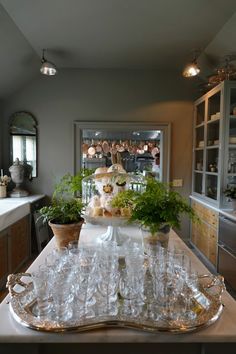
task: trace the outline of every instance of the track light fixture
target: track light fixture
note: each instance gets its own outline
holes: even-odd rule
[[[45,75],[51,76],[56,75],[57,71],[56,65],[51,62],[47,61],[45,57],[45,49],[43,49],[42,52],[42,57],[41,61],[42,65],[40,69],[40,72]]]
[[[185,67],[182,74],[183,74],[183,76],[188,78],[189,77],[193,77],[199,74],[200,73],[200,69],[197,63],[196,51],[195,54],[193,61],[185,66]]]

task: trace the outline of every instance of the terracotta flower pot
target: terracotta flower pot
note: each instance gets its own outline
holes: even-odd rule
[[[70,241],[75,241],[79,240],[79,239],[81,228],[84,222],[83,218],[80,219],[82,220],[76,223],[66,224],[57,224],[49,221],[49,225],[51,228],[55,237],[56,244],[56,248],[67,247]]]

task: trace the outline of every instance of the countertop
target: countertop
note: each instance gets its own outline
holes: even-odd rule
[[[24,327],[15,321],[9,311],[9,303],[10,299],[8,295],[0,305],[0,343],[26,343],[37,344],[64,343],[68,344],[75,343],[77,344],[86,343],[164,343],[168,344],[173,343],[210,343],[221,342],[236,343],[236,301],[225,291],[222,297],[224,308],[222,315],[214,324],[206,328],[193,332],[185,334],[153,333],[129,329],[109,328],[77,333],[49,333],[32,330]],[[170,240],[170,248],[184,249],[187,254],[191,257],[193,267],[201,274],[210,273],[201,262],[177,235],[174,231],[171,231]],[[106,229],[88,224],[83,226],[80,238],[80,243],[94,243],[98,238]],[[29,272],[35,270],[39,265],[43,263],[46,256],[55,246],[53,238],[27,271]],[[134,227],[125,227],[122,231],[141,243],[141,238],[140,231]],[[66,352],[71,352],[68,348]]]
[[[31,195],[26,197],[12,198],[1,198],[0,201],[0,231],[6,228],[17,221],[18,220],[27,215],[30,213],[30,204],[38,200],[42,199],[45,195]]]
[[[222,209],[212,205],[201,199],[197,197],[191,195],[190,198],[191,199],[200,203],[205,206],[214,210],[227,217],[236,222],[236,211],[234,211],[231,209]]]

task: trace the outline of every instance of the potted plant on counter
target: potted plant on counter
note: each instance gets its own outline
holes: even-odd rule
[[[84,176],[84,170],[83,170],[75,176],[71,176],[70,174],[67,174],[61,178],[59,182],[55,186],[54,193],[53,193],[51,205],[42,207],[40,210],[41,217],[43,217],[44,221],[47,221],[52,230],[56,240],[56,244],[57,248],[59,248],[67,246],[69,242],[75,240],[79,240],[81,228],[84,222],[84,218],[82,216],[84,209],[84,204],[81,199],[74,196],[78,193],[81,196],[82,188],[82,180]]]
[[[134,192],[128,191],[120,192],[113,200],[112,205],[115,207],[122,207],[122,200],[127,206],[127,197],[129,197],[130,215],[129,221],[138,223],[142,229],[144,250],[147,249],[147,245],[151,245],[159,243],[164,247],[168,246],[169,235],[171,227],[180,228],[181,216],[183,214],[187,214],[192,219],[196,218],[193,210],[191,207],[180,194],[173,190],[167,185],[152,178],[147,178],[143,192]]]

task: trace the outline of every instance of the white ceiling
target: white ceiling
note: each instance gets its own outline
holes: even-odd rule
[[[55,63],[60,68],[108,68],[155,69],[163,71],[168,67],[181,73],[183,67],[188,60],[192,59],[192,53],[193,49],[199,49],[210,57],[218,58],[236,51],[235,45],[236,19],[236,0],[100,0],[0,0],[0,63],[1,67],[0,76],[0,97],[5,97],[39,74],[40,59],[42,47],[47,49],[46,57]],[[207,63],[205,56],[201,61]]]

